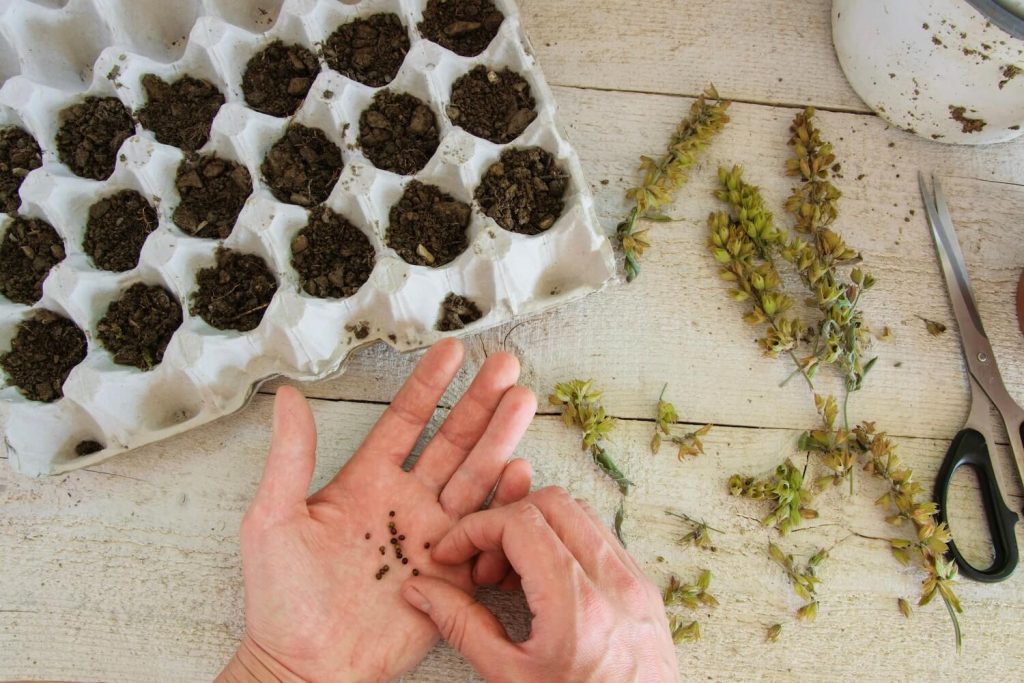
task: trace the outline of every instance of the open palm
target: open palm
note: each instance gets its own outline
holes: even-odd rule
[[[325,488],[306,499],[315,463],[316,433],[312,415],[303,397],[293,389],[280,389],[275,407],[273,442],[260,487],[242,526],[242,556],[245,581],[247,642],[288,672],[306,681],[387,681],[413,668],[440,637],[433,622],[405,602],[398,590],[413,571],[443,579],[470,593],[473,589],[473,566],[468,563],[452,567],[432,564],[426,544],[438,542],[462,516],[479,510],[497,484],[492,507],[519,500],[529,492],[532,471],[524,460],[508,461],[535,413],[536,402],[531,392],[517,386],[519,362],[505,353],[491,356],[411,471],[401,469],[462,362],[463,350],[459,342],[445,341],[430,350],[351,460]],[[478,559],[478,569],[493,577],[505,560],[499,555]],[[395,538],[407,563],[403,563],[391,539]]]

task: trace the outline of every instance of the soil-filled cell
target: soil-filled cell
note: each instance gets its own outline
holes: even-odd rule
[[[287,117],[293,115],[305,100],[320,70],[320,64],[316,56],[308,49],[299,45],[287,45],[281,41],[276,41],[254,56],[248,63],[243,78],[242,87],[246,103],[256,111],[276,117]]]
[[[447,194],[434,186],[412,180],[399,202],[390,210],[390,222],[386,238],[387,245],[396,250],[403,259],[410,264],[435,267],[443,266],[453,261],[469,247],[468,228],[471,216],[471,207]]]
[[[504,144],[514,141],[537,118],[536,103],[531,94],[530,84],[521,76],[512,70],[496,71],[480,65],[456,81],[452,88],[451,102],[446,111],[454,124],[461,127],[471,134],[498,144]]]
[[[87,353],[87,343],[85,335],[75,323],[51,311],[40,310],[19,325],[9,351],[0,356],[0,366],[7,375],[10,384],[16,387],[28,400],[48,403],[53,402],[63,397],[63,386],[72,370],[83,361]]]
[[[271,148],[261,167],[262,175],[273,195],[280,201],[306,207],[316,206],[327,200],[340,176],[344,166],[341,149],[332,142],[322,130],[296,124],[289,127],[282,138]]]
[[[54,266],[64,260],[66,254],[62,239],[52,226],[40,219],[16,217],[8,227],[0,244],[0,293],[13,302],[29,305],[34,304],[42,297],[43,283]]]
[[[138,111],[138,117],[143,127],[153,132],[158,142],[176,147],[188,152],[196,151],[203,147],[209,139],[213,121],[225,101],[224,95],[212,83],[186,75],[171,84],[152,74],[143,76],[142,84],[147,96],[147,103]]]
[[[28,174],[42,165],[42,158],[39,146],[33,137],[22,129],[15,126],[0,128],[0,212],[15,214],[21,206],[19,191],[22,183]]]
[[[485,214],[493,219],[503,228],[512,232],[528,235],[537,235],[549,230],[564,212],[564,196],[568,188],[570,178],[551,154],[541,148],[507,149],[497,162],[487,170],[475,196]]]
[[[181,201],[173,215],[173,221],[184,232],[195,237],[214,239],[226,239],[232,232],[238,217],[253,189],[251,176],[245,167],[233,161],[214,156],[200,156],[194,155],[182,160],[177,172],[176,185]]]
[[[97,324],[97,335],[100,342],[112,355],[116,364],[135,367],[141,370],[150,370],[161,363],[167,347],[183,320],[182,308],[172,294],[162,286],[151,286],[138,283],[131,286],[121,297],[110,304],[106,314]]]
[[[410,48],[410,42],[407,30],[398,16],[390,13],[382,13],[349,22],[340,26],[323,44],[323,55],[329,67],[350,78],[371,87],[380,87],[388,84],[395,78]]]
[[[196,277],[198,287],[191,297],[191,313],[200,317],[215,329],[247,332],[256,329],[261,322],[278,288],[277,281],[264,259],[254,254],[246,254],[222,248],[217,251],[215,266],[200,270]]]
[[[477,304],[468,298],[449,292],[442,305],[438,321],[436,326],[437,330],[444,332],[457,331],[481,319],[484,315]]]
[[[325,207],[321,207],[312,211],[307,227],[301,230],[292,242],[292,265],[299,275],[302,289],[311,296],[322,298],[344,298],[355,294],[368,280],[374,267],[375,255],[372,245],[367,236],[342,216]]]
[[[371,105],[361,114],[360,121],[359,143],[364,153],[377,168],[404,175],[412,175],[423,169],[441,144],[436,116],[428,104],[409,94],[392,92],[385,90],[376,95]]]
[[[423,15],[423,20],[418,26],[420,33],[426,38],[464,57],[473,57],[486,50],[496,35],[504,20],[504,16],[490,0],[429,0]]]
[[[133,190],[125,190],[100,200],[90,207],[83,244],[83,248],[98,268],[113,272],[125,272],[138,266],[141,251],[148,236],[157,228],[158,218],[155,210],[140,193]]]
[[[82,102],[62,110],[59,115],[60,128],[57,134],[57,144],[60,160],[78,176],[95,180],[106,180],[114,173],[118,152],[124,142],[135,133],[135,125],[130,112],[116,97],[88,97]]]

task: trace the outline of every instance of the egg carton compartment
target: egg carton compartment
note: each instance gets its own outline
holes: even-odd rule
[[[86,335],[85,357],[69,371],[59,399],[42,404],[4,375],[0,411],[8,457],[14,469],[33,476],[69,471],[199,426],[242,408],[262,381],[279,375],[310,381],[340,374],[352,350],[379,340],[407,352],[446,337],[480,330],[593,293],[615,276],[614,257],[575,152],[558,124],[556,108],[511,1],[494,0],[503,22],[493,12],[449,35],[426,0],[184,0],[175,4],[150,0],[0,0],[0,127],[21,127],[40,145],[42,164],[21,177],[19,216],[47,221],[60,237],[64,258],[50,268],[36,304],[17,304],[0,296],[0,359],[26,321],[46,310],[69,319]],[[122,325],[148,301],[177,314],[156,341]],[[75,117],[106,116],[113,124],[67,132]],[[0,212],[0,239],[16,218]],[[115,260],[104,248],[127,245]]]

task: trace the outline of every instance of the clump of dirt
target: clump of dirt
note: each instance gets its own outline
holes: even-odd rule
[[[142,126],[153,132],[160,143],[177,147],[188,152],[198,151],[208,142],[213,121],[225,101],[224,95],[212,83],[186,75],[171,84],[154,75],[149,74],[142,77],[141,81],[147,95],[147,103],[137,113]]]
[[[280,40],[273,43],[257,54],[249,61],[243,78],[242,87],[247,104],[256,111],[278,117],[287,117],[293,115],[305,100],[320,70],[320,64],[316,56],[308,49],[299,45],[286,45]]]
[[[88,97],[83,102],[71,106],[61,111],[59,117],[61,125],[56,138],[60,160],[68,166],[75,175],[95,180],[106,180],[114,173],[117,158],[117,154],[123,143],[136,132],[130,111],[115,97]]]
[[[439,146],[440,138],[435,114],[427,104],[412,95],[384,90],[377,94],[369,107],[361,114],[359,141],[364,153],[377,168],[405,175],[417,173],[424,168]]]
[[[0,128],[0,212],[15,214],[21,206],[19,191],[22,183],[28,174],[42,165],[41,151],[35,139],[23,129],[13,126]]]
[[[87,456],[104,450],[104,446],[99,442],[92,440],[86,440],[76,444],[75,451],[76,456],[81,457]]]
[[[374,267],[375,253],[370,240],[361,231],[342,216],[325,207],[312,211],[308,225],[300,231],[292,243],[292,264],[300,276],[302,289],[311,296],[322,298],[343,298],[355,294],[368,280]]]
[[[63,397],[63,385],[71,371],[85,359],[87,352],[86,336],[75,323],[51,311],[40,310],[19,325],[10,350],[0,357],[0,365],[13,385],[29,400],[47,403],[53,402]]]
[[[84,252],[89,255],[98,268],[114,272],[124,272],[137,267],[142,248],[150,233],[157,229],[158,221],[157,213],[141,194],[133,190],[125,190],[100,200],[91,206],[83,243]]]
[[[197,276],[198,289],[191,295],[191,313],[200,317],[213,327],[221,330],[250,331],[259,326],[278,288],[277,280],[263,259],[258,255],[242,253],[222,248],[217,251],[215,266],[200,270]]]
[[[340,176],[344,165],[341,151],[322,130],[311,128],[295,123],[288,128],[285,134],[270,150],[261,167],[261,171],[273,195],[280,201],[306,207],[312,207],[326,201]]]
[[[111,303],[104,318],[98,323],[97,334],[99,341],[112,355],[115,363],[126,366],[132,366],[145,371],[150,370],[160,364],[170,340],[182,323],[183,317],[181,306],[171,293],[162,286],[150,286],[137,282],[129,288],[121,298]]]
[[[540,148],[506,150],[499,160],[488,169],[475,195],[485,214],[493,219],[503,228],[512,232],[529,235],[541,234],[551,228],[564,211],[564,196],[569,184],[569,177],[551,154]]]
[[[452,122],[474,135],[498,144],[505,144],[517,139],[536,118],[535,102],[528,82],[516,72],[506,69],[499,72],[480,65],[456,81],[452,88],[451,99],[447,112]]]
[[[446,332],[460,330],[482,318],[483,314],[479,307],[470,299],[449,292],[442,305],[438,322],[436,327],[439,331]]]
[[[966,116],[967,109],[963,106],[959,106],[949,105],[950,118],[961,124],[962,132],[966,134],[980,132],[986,127],[987,123],[984,119],[971,118]]]
[[[16,217],[8,227],[0,246],[0,293],[13,302],[28,305],[36,304],[42,296],[43,283],[54,266],[64,260],[66,254],[62,239],[53,227],[43,220],[20,217]]]
[[[407,262],[414,265],[441,267],[453,261],[468,248],[468,228],[471,216],[471,207],[443,192],[439,188],[414,180],[409,184],[400,200],[390,211],[390,222],[385,241]]]
[[[251,176],[246,168],[236,162],[209,155],[191,155],[182,160],[177,172],[176,185],[181,201],[173,214],[173,222],[185,232],[195,237],[215,239],[226,239],[232,232],[237,219],[253,189]]]
[[[323,44],[323,55],[329,67],[352,79],[369,86],[380,87],[388,84],[395,78],[410,48],[410,41],[407,30],[398,16],[391,13],[380,13],[341,25]]]
[[[488,47],[500,28],[504,20],[504,16],[490,0],[430,0],[424,12],[423,20],[417,27],[424,37],[464,57],[472,57],[478,55]]]

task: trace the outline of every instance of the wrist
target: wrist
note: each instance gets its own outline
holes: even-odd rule
[[[304,683],[303,679],[293,673],[277,661],[246,634],[237,651],[214,683]]]

